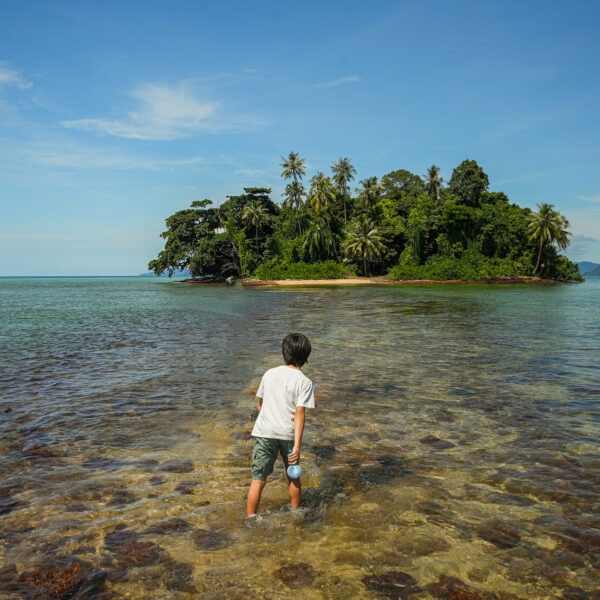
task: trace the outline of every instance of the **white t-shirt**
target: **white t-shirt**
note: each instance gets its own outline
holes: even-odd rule
[[[310,379],[299,370],[283,365],[268,370],[263,376],[256,395],[263,400],[262,407],[253,429],[252,436],[286,440],[294,440],[294,418],[297,406],[315,408],[314,386]]]

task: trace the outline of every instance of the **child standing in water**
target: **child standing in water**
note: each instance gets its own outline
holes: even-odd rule
[[[254,517],[258,508],[262,492],[267,478],[273,471],[273,465],[279,453],[287,470],[288,464],[298,464],[305,421],[305,408],[315,408],[314,386],[310,379],[301,372],[301,367],[306,363],[311,352],[311,344],[303,334],[294,333],[286,336],[282,343],[282,351],[285,364],[268,370],[263,376],[257,392],[259,414],[252,432],[255,442],[252,458],[252,479],[247,500],[247,517]],[[301,480],[288,478],[289,490],[292,508],[299,508],[301,500]]]

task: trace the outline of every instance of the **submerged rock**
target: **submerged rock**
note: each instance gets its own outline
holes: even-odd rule
[[[403,600],[420,591],[416,580],[409,574],[398,571],[391,571],[378,575],[372,575],[363,577],[362,581],[367,589],[392,600]]]
[[[495,545],[500,548],[505,549],[512,548],[518,545],[520,541],[520,537],[515,529],[505,524],[491,522],[493,523],[482,524],[477,530],[479,537]]]
[[[560,544],[559,549],[578,554],[585,555],[593,553],[600,553],[600,531],[593,529],[582,529],[570,526],[566,528]]]
[[[288,587],[294,589],[298,589],[306,587],[313,583],[316,574],[312,566],[307,563],[298,563],[286,565],[273,572],[274,576],[279,579]]]
[[[325,462],[331,460],[337,452],[335,446],[331,445],[322,445],[320,446],[314,446],[309,450],[312,450],[316,457],[318,462]]]
[[[133,464],[140,467],[140,468],[151,469],[159,464],[159,461],[155,459],[147,458],[144,458],[133,461],[132,464]]]
[[[19,505],[19,502],[12,497],[8,492],[4,495],[0,494],[0,515],[5,515],[10,513],[15,507]]]
[[[442,600],[482,600],[483,596],[476,592],[471,592],[466,584],[456,578],[448,576],[442,576],[437,582],[426,585],[427,591],[435,598]]]
[[[153,534],[165,534],[175,532],[182,532],[189,531],[191,527],[188,522],[180,518],[175,517],[166,521],[158,523],[152,526],[146,530],[146,533]]]
[[[560,600],[600,600],[600,590],[590,591],[586,591],[580,588],[573,587],[569,587],[564,590]]]
[[[161,564],[166,568],[166,572],[161,578],[167,589],[181,591],[190,594],[196,594],[197,590],[190,584],[193,574],[193,565],[173,560],[174,559],[168,559]]]
[[[88,508],[85,504],[81,503],[70,503],[65,506],[65,510],[68,512],[83,512],[88,510]]]
[[[438,450],[447,449],[451,448],[456,446],[454,444],[446,440],[444,440],[432,435],[429,435],[424,437],[419,440],[420,443],[428,445]]]
[[[111,550],[116,557],[119,566],[126,567],[143,567],[152,565],[157,563],[161,559],[162,550],[158,545],[152,542],[144,542],[133,541],[120,543]]]
[[[46,444],[37,439],[26,439],[21,442],[21,452],[29,457],[37,457],[42,458],[53,457],[54,454],[49,448]]]
[[[562,469],[570,469],[574,467],[578,467],[580,466],[579,462],[575,459],[570,457],[564,456],[555,458],[548,463],[551,466]]]
[[[122,529],[118,529],[108,534],[104,537],[104,542],[107,549],[111,551],[121,544],[123,543],[137,541],[139,538],[139,533],[133,530]]]
[[[195,545],[198,549],[205,550],[216,550],[231,545],[232,542],[230,537],[227,533],[223,533],[213,530],[198,529],[194,531],[193,537]]]
[[[25,598],[33,598],[42,600],[65,600],[69,598],[76,598],[80,600],[93,598],[102,590],[108,572],[97,569],[88,563],[77,560],[73,560],[65,564],[49,567],[43,566],[33,571],[21,574],[17,581],[18,588],[24,590]]]
[[[522,600],[515,594],[492,591],[472,591],[469,586],[460,580],[450,576],[441,576],[438,581],[425,586],[427,591],[435,598],[441,600]]]
[[[185,473],[192,472],[194,468],[193,462],[186,460],[177,459],[173,459],[165,462],[160,465],[160,471],[179,473]]]
[[[431,435],[427,435],[419,440],[420,443],[425,444],[431,444],[436,442],[441,441],[441,439],[435,436]]]
[[[176,486],[175,491],[185,495],[190,495],[194,493],[193,490],[199,483],[195,481],[182,481]]]
[[[0,592],[4,592],[8,593],[12,592],[16,592],[18,588],[16,581],[18,577],[18,573],[15,565],[11,564],[0,568]]]
[[[99,456],[92,456],[85,460],[82,464],[85,468],[92,469],[108,468],[113,467],[121,466],[123,464],[121,462],[115,459],[109,457]]]
[[[403,457],[405,452],[402,448],[388,447],[381,447],[378,453],[350,448],[335,454],[332,460],[324,471],[324,476],[318,488],[307,489],[303,497],[304,505],[311,511],[322,512],[324,506],[332,502],[337,502],[362,489],[369,489],[376,485],[389,483],[404,475],[410,474],[406,467]],[[305,519],[303,523],[308,523],[312,519]]]
[[[402,551],[404,552],[409,556],[423,556],[438,552],[444,552],[450,548],[450,544],[441,538],[433,538],[422,536],[418,536],[416,537],[410,537],[403,540],[401,546]]]
[[[115,566],[108,571],[107,576],[107,580],[111,583],[117,583],[126,580],[127,576],[127,569],[122,566]]]
[[[130,491],[126,490],[118,490],[111,498],[109,502],[108,501],[108,506],[116,506],[125,504],[129,504],[135,502],[136,498]]]

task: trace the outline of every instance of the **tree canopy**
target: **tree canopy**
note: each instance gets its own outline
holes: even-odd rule
[[[503,276],[538,276],[581,281],[577,266],[560,253],[569,243],[569,223],[551,204],[539,204],[537,213],[512,203],[504,193],[489,191],[489,177],[475,160],[465,160],[455,168],[446,187],[438,166],[432,165],[422,177],[402,168],[379,177],[362,178],[352,195],[350,186],[356,170],[349,158],[342,157],[331,165],[331,175],[321,172],[312,175],[307,191],[301,181],[306,174],[306,160],[292,151],[282,162],[282,176],[287,182],[281,203],[273,202],[270,188],[247,187],[240,195],[230,196],[218,206],[210,200],[200,200],[166,218],[165,247],[148,267],[158,274],[187,268],[193,276],[211,276],[218,280],[234,275],[239,277],[284,278],[291,273],[302,273],[304,278],[349,274],[386,275],[398,279],[476,279]]]

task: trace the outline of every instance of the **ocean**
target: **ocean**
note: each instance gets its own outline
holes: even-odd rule
[[[427,598],[592,598],[600,579],[600,278],[567,285],[418,285],[266,289],[184,284],[157,278],[0,278],[0,598],[65,597],[75,588],[86,598]],[[281,363],[280,343],[285,334],[297,331],[309,336],[314,350],[304,371],[315,383],[319,408],[308,412],[302,451],[303,509],[290,512],[282,464],[278,464],[264,491],[260,520],[245,522],[245,497],[250,478],[255,393],[263,371]]]

